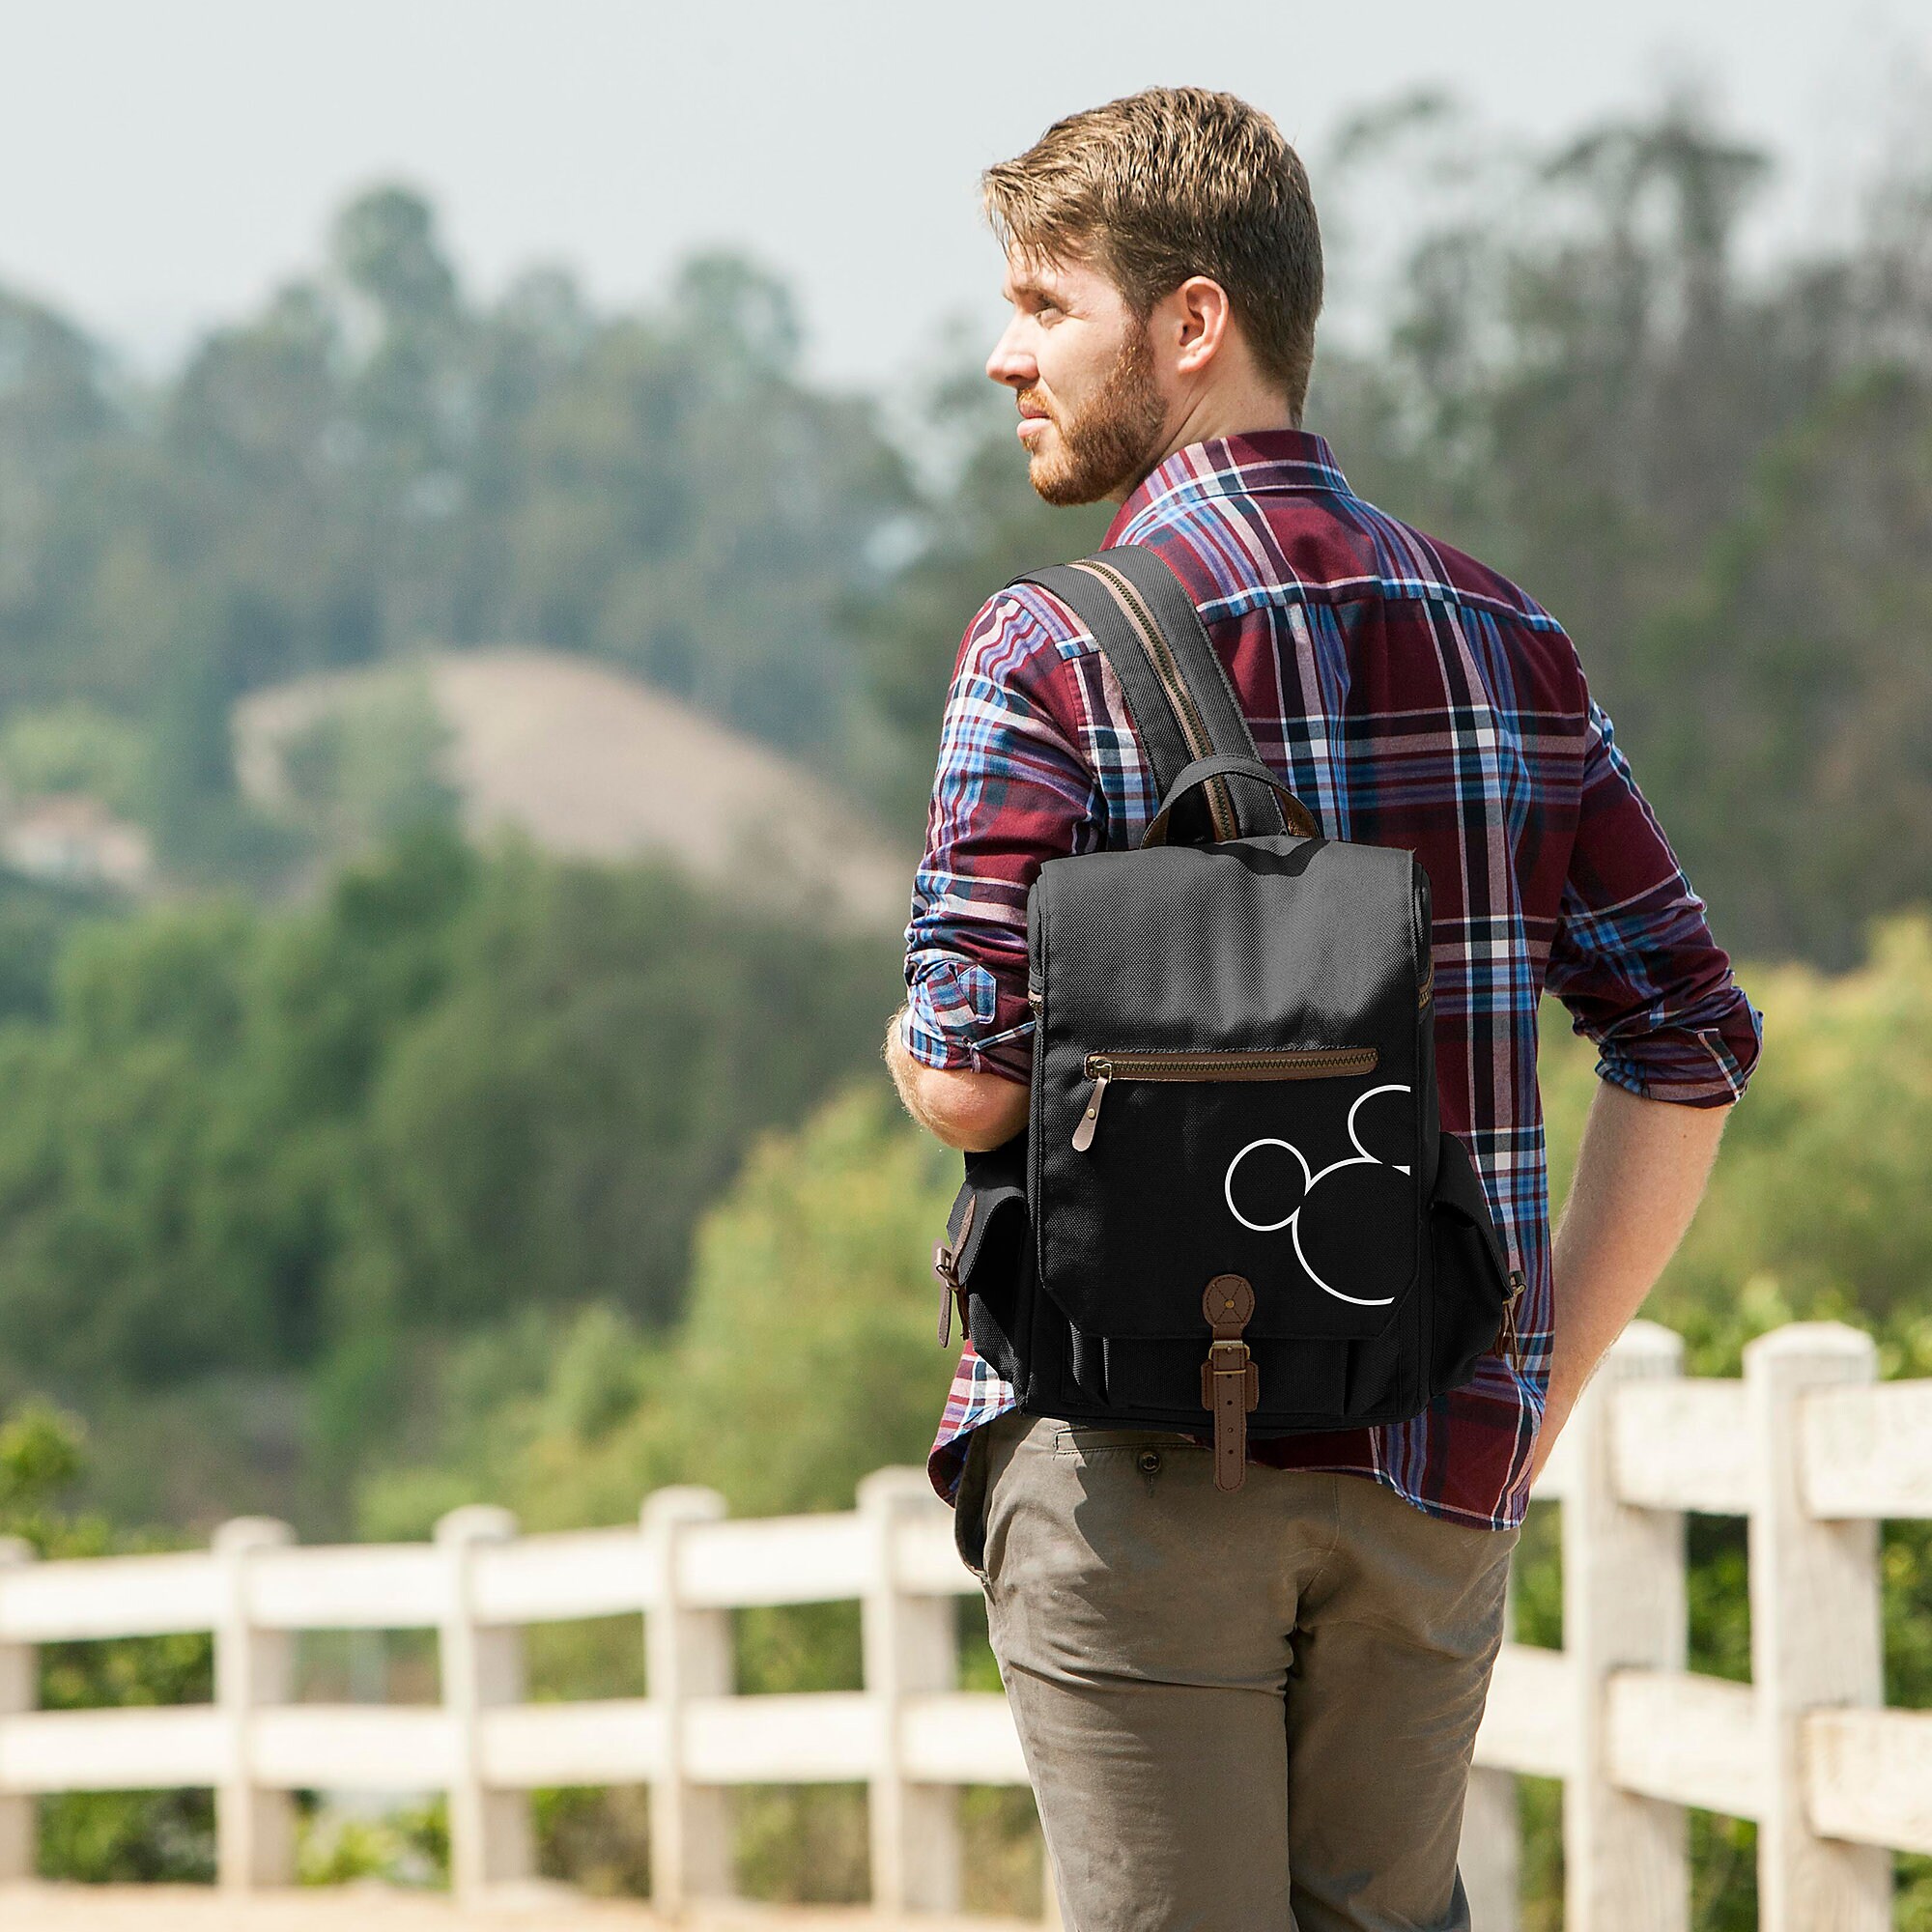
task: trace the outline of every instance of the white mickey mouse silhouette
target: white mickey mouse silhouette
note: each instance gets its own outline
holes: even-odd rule
[[[1406,1084],[1386,1084],[1366,1090],[1350,1106],[1346,1128],[1354,1152],[1312,1174],[1306,1158],[1293,1143],[1274,1137],[1262,1137],[1247,1144],[1231,1160],[1224,1180],[1224,1197],[1231,1213],[1240,1225],[1259,1235],[1290,1230],[1301,1266],[1323,1293],[1351,1305],[1368,1307],[1391,1305],[1395,1296],[1370,1297],[1350,1295],[1323,1279],[1310,1264],[1303,1248],[1301,1215],[1319,1183],[1343,1169],[1387,1166],[1406,1176],[1411,1172],[1406,1163],[1383,1162],[1363,1148],[1356,1132],[1356,1116],[1365,1102],[1381,1094],[1408,1094],[1413,1090]],[[1264,1148],[1278,1148],[1293,1155],[1301,1171],[1303,1185],[1300,1199],[1290,1214],[1268,1224],[1252,1220],[1236,1205],[1234,1187],[1236,1175],[1246,1156]]]

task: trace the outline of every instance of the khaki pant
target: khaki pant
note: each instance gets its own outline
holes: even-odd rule
[[[1067,1927],[1082,1932],[1451,1932],[1470,1925],[1456,1861],[1470,1755],[1503,1626],[1507,1562],[1517,1532],[1467,1527],[1426,1516],[1368,1478],[1251,1467],[1240,1492],[1214,1490],[1208,1451],[1172,1434],[1093,1429],[1009,1414],[981,1429],[972,1442],[959,1500],[960,1550],[986,1585],[991,1637],[1029,1766]]]

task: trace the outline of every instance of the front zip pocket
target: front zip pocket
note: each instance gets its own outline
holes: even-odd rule
[[[1262,1082],[1360,1076],[1377,1070],[1378,1049],[1370,1046],[1288,1048],[1267,1050],[1104,1050],[1087,1054],[1084,1072],[1094,1083],[1069,1143],[1076,1151],[1087,1152],[1093,1145],[1106,1090],[1114,1081],[1180,1082]]]

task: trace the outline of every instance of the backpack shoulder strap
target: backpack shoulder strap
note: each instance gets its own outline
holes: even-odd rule
[[[1137,546],[1121,546],[1075,563],[1025,573],[1011,581],[1036,583],[1062,600],[1090,630],[1122,688],[1160,796],[1166,797],[1183,769],[1201,759],[1220,753],[1259,760],[1259,752],[1224,668],[1212,648],[1193,602],[1169,566],[1155,553]],[[1236,775],[1212,778],[1176,812],[1180,834],[1220,839],[1283,833],[1289,829],[1280,799],[1270,789]]]
[[[1155,550],[1138,545],[1122,545],[1096,554],[1095,561],[1117,569],[1139,593],[1172,650],[1211,742],[1211,754],[1233,754],[1260,760],[1260,753],[1226,668],[1212,646],[1196,604],[1169,563]]]
[[[1033,570],[1013,579],[1013,583],[1030,582],[1046,590],[1068,608],[1093,636],[1126,696],[1134,729],[1152,770],[1155,793],[1162,796],[1194,756],[1160,675],[1117,596],[1098,573],[1076,562]]]

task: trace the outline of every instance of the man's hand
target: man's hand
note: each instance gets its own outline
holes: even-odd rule
[[[883,1053],[901,1100],[912,1117],[946,1145],[966,1151],[984,1151],[1000,1146],[1026,1126],[1030,1097],[1026,1087],[996,1074],[930,1068],[914,1060],[903,1044],[904,1008],[889,1023]]]
[[[1531,1467],[1540,1475],[1564,1424],[1600,1360],[1639,1308],[1690,1225],[1704,1190],[1730,1108],[1703,1108],[1643,1099],[1608,1082],[1600,1081],[1587,1120],[1569,1197],[1553,1243],[1554,1330],[1548,1402]]]

